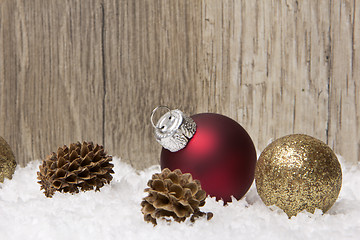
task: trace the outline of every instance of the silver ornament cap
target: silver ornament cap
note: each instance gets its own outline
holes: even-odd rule
[[[154,134],[157,141],[166,149],[172,152],[178,151],[184,148],[196,132],[196,125],[195,121],[191,118],[187,116],[181,111],[177,109],[171,110],[165,106],[158,106],[152,111],[151,118],[151,122],[154,128]],[[161,108],[165,108],[168,110],[163,116],[162,115],[155,126],[153,119],[155,112]]]

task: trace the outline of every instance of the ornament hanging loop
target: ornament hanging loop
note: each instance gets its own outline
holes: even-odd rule
[[[163,108],[167,109],[171,116],[171,111],[169,107],[160,105],[161,106],[158,106],[154,109],[153,110],[151,114],[150,120],[152,125],[155,129],[162,129],[160,128],[154,124],[153,118],[155,113],[160,109]]]

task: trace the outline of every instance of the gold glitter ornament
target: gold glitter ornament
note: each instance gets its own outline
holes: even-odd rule
[[[340,163],[331,148],[321,141],[313,137],[301,134],[293,134],[278,139],[267,146],[261,154],[257,163],[255,173],[255,178],[257,191],[266,206],[275,205],[282,209],[290,218],[305,209],[309,212],[314,213],[315,209],[321,209],[324,213],[329,210],[336,200],[340,192],[342,181],[342,175]]]
[[[0,138],[0,182],[3,182],[5,177],[11,179],[16,167],[16,163],[14,155],[10,147],[6,141],[1,137]]]

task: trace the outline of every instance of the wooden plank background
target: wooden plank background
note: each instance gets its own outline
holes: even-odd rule
[[[238,0],[211,1],[119,0],[64,1],[48,0],[0,0],[0,134],[8,141],[15,153],[17,161],[23,165],[32,160],[41,159],[64,144],[80,140],[90,140],[104,145],[108,152],[140,169],[158,163],[160,147],[153,138],[149,117],[153,108],[160,104],[181,109],[190,114],[205,112],[216,112],[232,117],[247,129],[259,151],[265,147],[270,139],[293,133],[306,133],[324,141],[349,162],[360,162],[360,2],[356,0],[303,0],[260,0],[254,1]]]

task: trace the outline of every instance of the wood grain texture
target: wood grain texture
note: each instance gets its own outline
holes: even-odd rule
[[[110,154],[122,157],[127,162],[140,169],[158,163],[160,147],[154,140],[149,119],[152,108],[162,104],[181,109],[190,115],[202,112],[217,112],[233,118],[247,129],[258,150],[262,150],[271,138],[276,138],[292,133],[305,133],[321,139],[350,162],[360,161],[360,99],[359,94],[360,58],[359,54],[360,34],[360,4],[355,0],[330,1],[262,0],[252,1],[240,0],[210,1],[116,0],[71,1],[39,0],[2,0],[0,4],[0,133],[12,147],[20,164],[44,157],[59,146],[78,140],[90,140],[104,145]]]
[[[221,112],[236,119],[249,130],[250,134],[255,140],[258,149],[263,150],[270,138],[277,138],[292,133],[307,133],[327,142],[327,133],[329,90],[329,75],[330,67],[328,50],[331,46],[329,41],[330,13],[330,5],[324,1],[214,1],[210,4],[205,4],[205,20],[203,28],[208,34],[203,40],[209,47],[205,48],[206,64],[205,80],[210,87],[204,89],[203,96],[212,95],[210,103],[202,106],[203,111]]]
[[[160,148],[153,136],[153,130],[150,123],[150,114],[153,108],[160,104],[167,105],[180,108],[187,112],[196,112],[197,104],[200,100],[196,92],[196,82],[199,81],[198,64],[201,57],[197,52],[200,45],[200,22],[201,6],[200,2],[181,1],[129,1],[104,1],[105,31],[105,69],[106,75],[105,140],[106,148],[111,152],[115,152],[126,161],[131,163],[139,169],[158,162]]]
[[[102,143],[103,137],[103,89],[102,74],[101,24],[102,14],[99,2],[61,1],[6,1],[1,3],[1,92],[1,134],[11,145],[15,153],[17,161],[23,165],[31,160],[43,158],[61,146],[75,141],[90,140]]]
[[[359,96],[360,92],[360,24],[359,20],[360,14],[360,1],[332,1],[331,12],[331,27],[330,31],[331,43],[331,62],[330,87],[329,117],[328,121],[329,127],[329,144],[335,151],[340,153],[346,158],[353,161],[360,161],[360,102]]]

